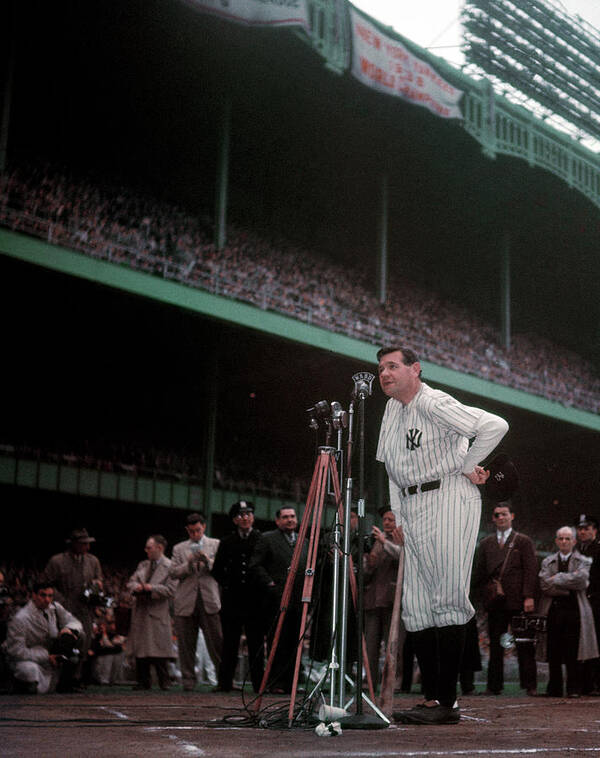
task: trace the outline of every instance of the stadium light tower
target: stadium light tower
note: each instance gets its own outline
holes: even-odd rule
[[[466,60],[491,78],[495,88],[521,93],[521,104],[532,107],[533,102],[539,106],[535,109],[559,128],[569,131],[579,138],[587,136],[600,141],[600,32],[581,18],[569,16],[555,0],[466,0],[462,14],[464,33],[464,52]]]

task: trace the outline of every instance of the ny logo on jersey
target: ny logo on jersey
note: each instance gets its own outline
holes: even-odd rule
[[[414,450],[420,447],[422,435],[422,431],[415,429],[409,429],[406,436],[406,446],[408,450]]]

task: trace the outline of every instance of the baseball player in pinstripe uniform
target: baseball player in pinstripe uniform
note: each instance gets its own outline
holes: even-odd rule
[[[420,380],[421,368],[416,354],[408,348],[393,346],[378,351],[380,385],[388,400],[382,422],[376,459],[385,463],[389,481],[391,507],[404,533],[405,549],[405,567],[402,617],[412,640],[421,672],[425,702],[411,710],[394,714],[395,719],[407,723],[436,724],[458,723],[460,715],[456,700],[456,689],[466,624],[475,613],[468,596],[476,539],[480,521],[481,499],[477,486],[485,483],[489,475],[479,464],[497,445],[509,428],[505,420],[480,409],[465,406],[446,393],[432,388]]]

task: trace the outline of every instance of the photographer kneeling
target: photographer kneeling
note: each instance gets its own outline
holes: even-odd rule
[[[55,691],[59,683],[67,688],[79,655],[79,640],[83,630],[82,624],[60,604],[54,602],[54,587],[46,582],[38,582],[34,585],[30,601],[9,620],[5,647],[9,665],[16,682],[15,687],[18,692],[33,694],[37,693],[42,694]]]

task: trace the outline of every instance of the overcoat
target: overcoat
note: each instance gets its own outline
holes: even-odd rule
[[[148,583],[152,588],[150,593],[136,594],[132,611],[131,624],[127,643],[128,651],[136,658],[156,657],[161,658],[175,658],[173,644],[169,601],[175,594],[177,581],[169,576],[171,561],[163,555],[157,562],[155,569],[151,572],[151,562],[147,560],[141,561],[126,585],[131,592],[136,585]]]
[[[551,605],[553,597],[566,596],[571,590],[576,592],[580,616],[580,634],[577,660],[587,660],[595,658],[599,655],[592,610],[586,594],[589,581],[589,573],[592,560],[580,554],[577,550],[573,550],[568,562],[568,572],[559,572],[559,552],[553,554],[544,559],[539,573],[542,596],[539,606],[539,614],[547,615]]]

